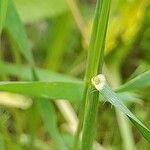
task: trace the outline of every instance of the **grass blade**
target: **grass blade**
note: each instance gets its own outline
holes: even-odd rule
[[[133,79],[129,81],[123,85],[118,89],[117,88],[117,92],[129,91],[145,88],[150,87],[150,71],[147,71],[139,75]]]
[[[143,136],[150,144],[150,131],[136,116],[131,112],[130,111],[121,101],[115,92],[114,93],[112,89],[111,89],[107,83],[107,82],[104,76],[103,75],[99,75],[92,79],[93,84],[95,87],[101,94],[105,99],[118,109],[126,115],[131,121]]]
[[[99,98],[99,94],[97,91],[93,92],[93,88],[91,88],[90,79],[91,81],[92,76],[93,76],[99,72],[102,72],[103,63],[104,59],[104,55],[105,41],[107,29],[108,19],[109,18],[110,6],[111,0],[101,0],[103,1],[97,0],[97,8],[96,12],[95,17],[93,28],[93,33],[91,37],[91,41],[89,51],[87,68],[85,76],[85,95],[88,95],[82,98],[86,99],[86,102],[84,103],[84,107],[86,104],[85,111],[85,117],[83,125],[83,132],[81,149],[84,150],[88,150],[92,149],[92,145],[94,138],[94,130],[96,121],[96,117],[98,106]],[[95,29],[94,27],[95,25]]]
[[[14,63],[9,63],[0,61],[0,74],[2,74],[14,76],[20,78],[24,80],[32,80],[31,67],[27,65],[18,65]],[[36,72],[39,77],[41,81],[58,81],[65,82],[78,83],[82,83],[81,80],[75,78],[67,75],[61,74],[54,72],[39,68],[36,68]]]
[[[20,78],[24,80],[30,80],[32,79],[32,75],[30,74],[31,70],[29,66],[25,65],[19,65],[12,63],[0,62],[0,74],[2,74],[14,76]],[[36,68],[37,72],[38,75],[41,81],[58,82],[68,82],[78,84],[80,84],[81,88],[83,87],[82,82],[82,81],[73,77],[72,77],[62,74],[57,73],[50,71],[45,70],[40,68]],[[118,92],[117,94],[122,101],[125,102],[137,102],[137,104],[140,100],[139,95],[133,93],[127,92]],[[80,96],[78,97],[81,97],[81,95],[79,94]],[[82,91],[79,92],[81,93]]]
[[[30,49],[27,43],[27,38],[26,34],[24,30],[24,28],[17,13],[11,0],[9,0],[7,16],[6,21],[5,28],[7,32],[8,33],[10,38],[12,38],[12,39],[17,46],[15,47],[19,46],[18,47],[22,54],[26,59],[29,63],[33,65],[34,64],[33,61],[32,52],[31,54]]]
[[[69,100],[73,102],[79,102],[81,99],[82,86],[81,84],[60,82],[42,82],[35,81],[37,82],[0,82],[0,89],[1,91],[5,91],[27,95],[38,97],[42,97],[48,99],[65,99]]]

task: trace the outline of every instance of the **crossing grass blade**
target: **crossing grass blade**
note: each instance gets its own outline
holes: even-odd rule
[[[81,84],[76,83],[54,82],[35,81],[31,82],[0,82],[0,91],[4,91],[16,93],[32,96],[45,98],[48,99],[65,99],[74,102],[79,102],[81,99],[82,92],[82,88],[83,88]]]
[[[127,91],[131,91],[140,89],[150,87],[150,71],[147,71],[143,73],[132,79],[123,85],[119,88],[116,90],[119,92]]]
[[[54,72],[45,70],[40,68],[36,68],[36,72],[38,75],[40,79],[40,81],[51,82],[62,82],[69,83],[73,84],[73,83],[78,85],[78,88],[80,88],[80,90],[75,90],[77,95],[80,97],[81,97],[83,88],[83,82],[80,80],[73,77],[62,74],[61,74]],[[16,78],[21,78],[23,80],[30,80],[32,79],[31,70],[30,72],[31,68],[27,65],[18,65],[14,63],[9,63],[0,61],[0,74],[8,75],[18,77]],[[125,102],[139,102],[140,100],[139,95],[129,92],[117,92],[117,94],[122,101]],[[80,102],[80,99],[78,99],[77,102]],[[75,86],[74,89],[76,88]],[[77,93],[78,92],[80,93]]]
[[[13,63],[9,63],[2,61],[0,61],[0,74],[2,74],[14,76],[18,78],[20,78],[24,80],[32,80],[31,67],[28,65],[20,65]],[[51,71],[46,70],[41,68],[37,68],[36,66],[36,72],[39,77],[41,81],[55,81],[59,82],[57,81],[65,82],[78,83],[82,83],[82,81],[74,77],[63,74],[58,73]]]
[[[110,88],[107,83],[102,90],[100,92],[103,97],[114,106],[126,115],[131,121],[143,136],[150,144],[150,131],[136,116],[131,112],[130,111],[121,101],[115,92],[113,92],[111,88]]]

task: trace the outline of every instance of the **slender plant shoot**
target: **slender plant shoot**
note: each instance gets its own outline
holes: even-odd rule
[[[92,83],[94,86],[100,93],[105,99],[113,105],[127,116],[136,127],[141,133],[148,141],[150,144],[150,131],[136,116],[131,112],[130,111],[121,101],[118,96],[111,88],[108,84],[104,75],[100,74],[101,75],[97,75],[97,76],[92,78]]]

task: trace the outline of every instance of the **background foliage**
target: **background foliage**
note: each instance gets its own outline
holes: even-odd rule
[[[79,108],[80,108],[83,90],[83,80],[86,69],[87,59],[89,43],[91,35],[96,1],[92,0],[11,0],[0,0],[0,32],[1,36],[0,47],[0,121],[0,149],[4,150],[41,149],[39,150],[57,149],[66,150],[72,148],[74,136],[78,121]],[[111,87],[116,91],[119,98],[146,126],[150,128],[150,121],[149,123],[150,113],[149,93],[150,87],[150,56],[150,4],[149,0],[112,0],[106,40],[105,53],[105,62],[103,70]],[[93,149],[120,150],[122,149],[129,150],[137,149],[146,150],[150,149],[149,143],[142,136],[138,131],[121,112],[115,109],[104,99],[100,97],[101,100],[98,109],[97,121],[95,129],[95,140],[93,145]],[[149,133],[144,130],[143,132],[150,142]]]

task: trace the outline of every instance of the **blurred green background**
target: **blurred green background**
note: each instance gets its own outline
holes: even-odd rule
[[[45,81],[49,78],[49,74],[53,73],[53,77],[57,76],[62,78],[83,80],[86,67],[87,54],[95,7],[95,0],[11,0],[11,5],[8,9],[6,23],[2,33],[0,55],[0,77],[1,81],[22,81],[31,80],[30,72],[26,61],[22,54],[18,52],[18,49],[29,49],[25,45],[23,38],[27,36],[28,47],[32,50],[36,66],[45,70],[40,70]],[[78,119],[77,116],[79,107],[79,103],[71,103],[61,100],[57,102],[48,102],[52,112],[51,114],[44,112],[43,113],[50,122],[49,127],[45,126],[36,107],[34,107],[34,98],[25,97],[20,95],[4,92],[0,92],[0,150],[9,150],[36,149],[40,150],[57,149],[57,140],[60,135],[67,145],[71,145]],[[109,81],[114,88],[143,72],[150,69],[150,4],[149,0],[112,0],[111,10],[108,28],[105,52],[105,64],[108,68],[103,70],[108,76]],[[95,150],[103,149],[110,150],[120,150],[125,149],[122,135],[119,129],[119,120],[110,104],[102,102],[99,108],[96,135],[97,146],[95,146]],[[124,94],[122,98],[132,111],[150,128],[150,97],[150,88],[133,93],[129,92]],[[150,146],[131,125],[132,135],[132,139],[136,150],[149,150]],[[32,130],[35,145],[33,147],[30,135],[30,130]],[[32,120],[33,128],[28,126]],[[20,28],[19,24],[23,24]]]

